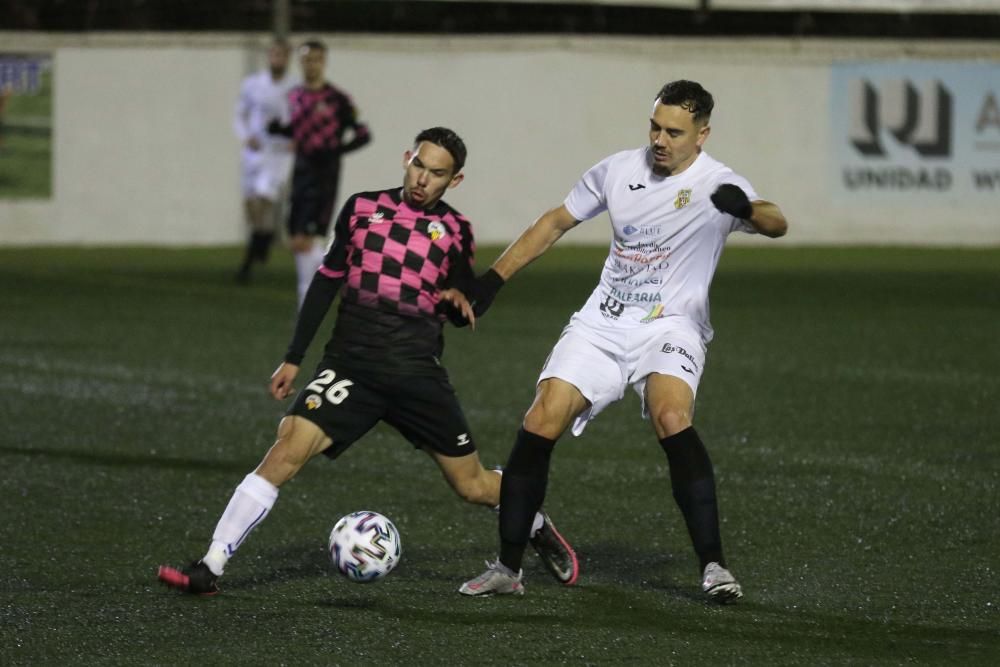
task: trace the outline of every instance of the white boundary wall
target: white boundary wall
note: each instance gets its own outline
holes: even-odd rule
[[[613,151],[645,144],[651,100],[663,82],[680,77],[701,81],[717,98],[708,151],[748,177],[761,195],[782,205],[792,225],[789,244],[839,244],[1000,245],[1000,188],[992,199],[879,208],[844,204],[833,195],[831,160],[831,64],[844,61],[953,60],[1000,63],[1000,43],[936,42],[921,43],[742,39],[397,36],[327,35],[331,79],[351,94],[372,129],[374,142],[346,158],[340,197],[358,190],[389,187],[401,182],[401,157],[418,129],[437,124],[451,126],[465,138],[470,150],[466,181],[446,199],[473,219],[479,243],[507,243],[547,207],[558,205],[583,170]],[[266,35],[93,34],[89,35],[0,33],[0,51],[46,51],[54,55],[54,193],[51,201],[0,201],[0,245],[83,244],[141,244],[194,245],[235,243],[242,239],[237,142],[231,131],[231,115],[241,76],[260,64]],[[597,219],[570,233],[563,242],[606,243],[607,225]]]

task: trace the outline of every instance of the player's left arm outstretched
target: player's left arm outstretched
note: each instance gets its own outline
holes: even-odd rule
[[[568,210],[564,204],[545,212],[509,246],[485,273],[471,281],[465,293],[476,316],[482,316],[490,306],[499,291],[513,275],[543,254],[564,234],[580,223]]]
[[[718,187],[711,197],[712,202],[718,210],[738,218],[747,220],[755,229],[759,233],[772,238],[782,237],[787,231],[787,221],[777,204],[763,200],[755,200],[751,202],[744,191],[737,184],[725,183]]]

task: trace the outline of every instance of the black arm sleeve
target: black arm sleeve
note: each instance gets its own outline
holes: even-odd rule
[[[367,125],[358,121],[357,115],[357,111],[350,99],[345,96],[340,107],[340,116],[339,120],[343,128],[350,128],[352,131],[352,136],[350,140],[340,146],[340,153],[349,153],[362,147],[371,141],[371,134]]]
[[[341,146],[341,153],[347,153],[359,149],[370,142],[371,136],[369,129],[365,124],[356,124],[353,128],[353,136],[351,140]]]
[[[331,278],[318,271],[309,286],[300,309],[293,337],[284,358],[286,362],[299,365],[304,357],[307,349],[345,281],[345,277]],[[324,266],[333,270],[346,270],[347,241],[350,237],[349,221],[358,195],[353,195],[345,203],[338,217],[334,230],[334,239],[323,261]]]
[[[268,124],[266,129],[267,129],[268,134],[284,136],[290,138],[293,136],[293,129],[291,124],[284,125],[277,119],[272,119]]]
[[[472,234],[471,225],[465,224],[463,231],[461,248],[452,258],[452,267],[446,281],[446,287],[458,289],[471,301],[470,290],[475,282],[475,276],[473,268],[474,254],[474,244]],[[466,327],[469,323],[461,311],[445,300],[438,305],[439,312],[443,312],[450,322],[457,327]]]
[[[330,278],[320,273],[316,273],[307,291],[298,316],[293,336],[284,358],[285,362],[300,365],[310,344],[344,282],[343,278]]]

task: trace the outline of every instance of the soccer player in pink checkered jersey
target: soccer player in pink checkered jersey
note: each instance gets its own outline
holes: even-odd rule
[[[440,358],[443,350],[443,325],[446,318],[474,321],[474,313],[459,288],[470,289],[474,248],[472,229],[465,217],[440,199],[447,189],[460,185],[467,151],[461,138],[449,129],[437,127],[420,132],[404,157],[404,186],[352,195],[337,217],[333,239],[307,291],[289,348],[270,381],[270,393],[278,401],[290,396],[305,352],[336,297],[340,296],[336,323],[318,368],[278,425],[277,439],[256,469],[238,485],[216,526],[206,554],[183,570],[161,565],[158,578],[167,585],[188,593],[212,595],[227,563],[249,533],[268,515],[282,486],[310,459],[321,453],[333,460],[382,420],[392,426],[414,446],[429,454],[457,494],[468,502],[495,508],[499,502],[501,474],[482,467],[475,441]],[[560,582],[571,585],[577,577],[577,556],[546,515],[538,510],[531,521],[530,540],[545,565]]]
[[[614,238],[597,288],[563,331],[538,379],[535,400],[526,414],[507,463],[502,482],[499,522],[500,554],[485,572],[459,588],[464,595],[523,594],[521,562],[534,513],[544,500],[553,445],[568,427],[579,436],[590,420],[632,386],[642,399],[644,416],[648,416],[668,462],[673,497],[685,521],[698,562],[702,589],[711,601],[730,602],[742,597],[742,588],[728,568],[722,549],[713,465],[692,421],[694,401],[712,334],[708,304],[709,286],[728,234],[738,231],[776,237],[784,235],[788,225],[779,207],[759,197],[747,180],[704,152],[714,100],[697,82],[680,80],[666,84],[656,95],[649,121],[649,145],[611,155],[588,170],[561,204],[545,213],[514,242],[468,292],[476,315],[482,314],[506,280],[543,253],[571,228],[606,211],[611,219]]]
[[[309,40],[299,48],[303,84],[290,90],[288,97],[290,116],[287,123],[276,117],[269,126],[269,132],[290,136],[294,141],[295,151],[288,221],[289,244],[294,256],[297,275],[297,302],[300,307],[313,276],[322,260],[324,244],[338,194],[342,156],[366,145],[371,139],[371,133],[367,125],[360,120],[358,112],[349,95],[326,80],[327,49],[321,41]]]

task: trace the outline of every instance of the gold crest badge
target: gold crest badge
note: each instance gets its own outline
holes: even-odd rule
[[[433,221],[428,225],[427,232],[428,236],[434,241],[435,241],[447,235],[445,225],[439,221]]]
[[[690,201],[692,190],[690,189],[681,189],[678,193],[676,198],[674,202],[675,209],[680,209],[687,205]]]

